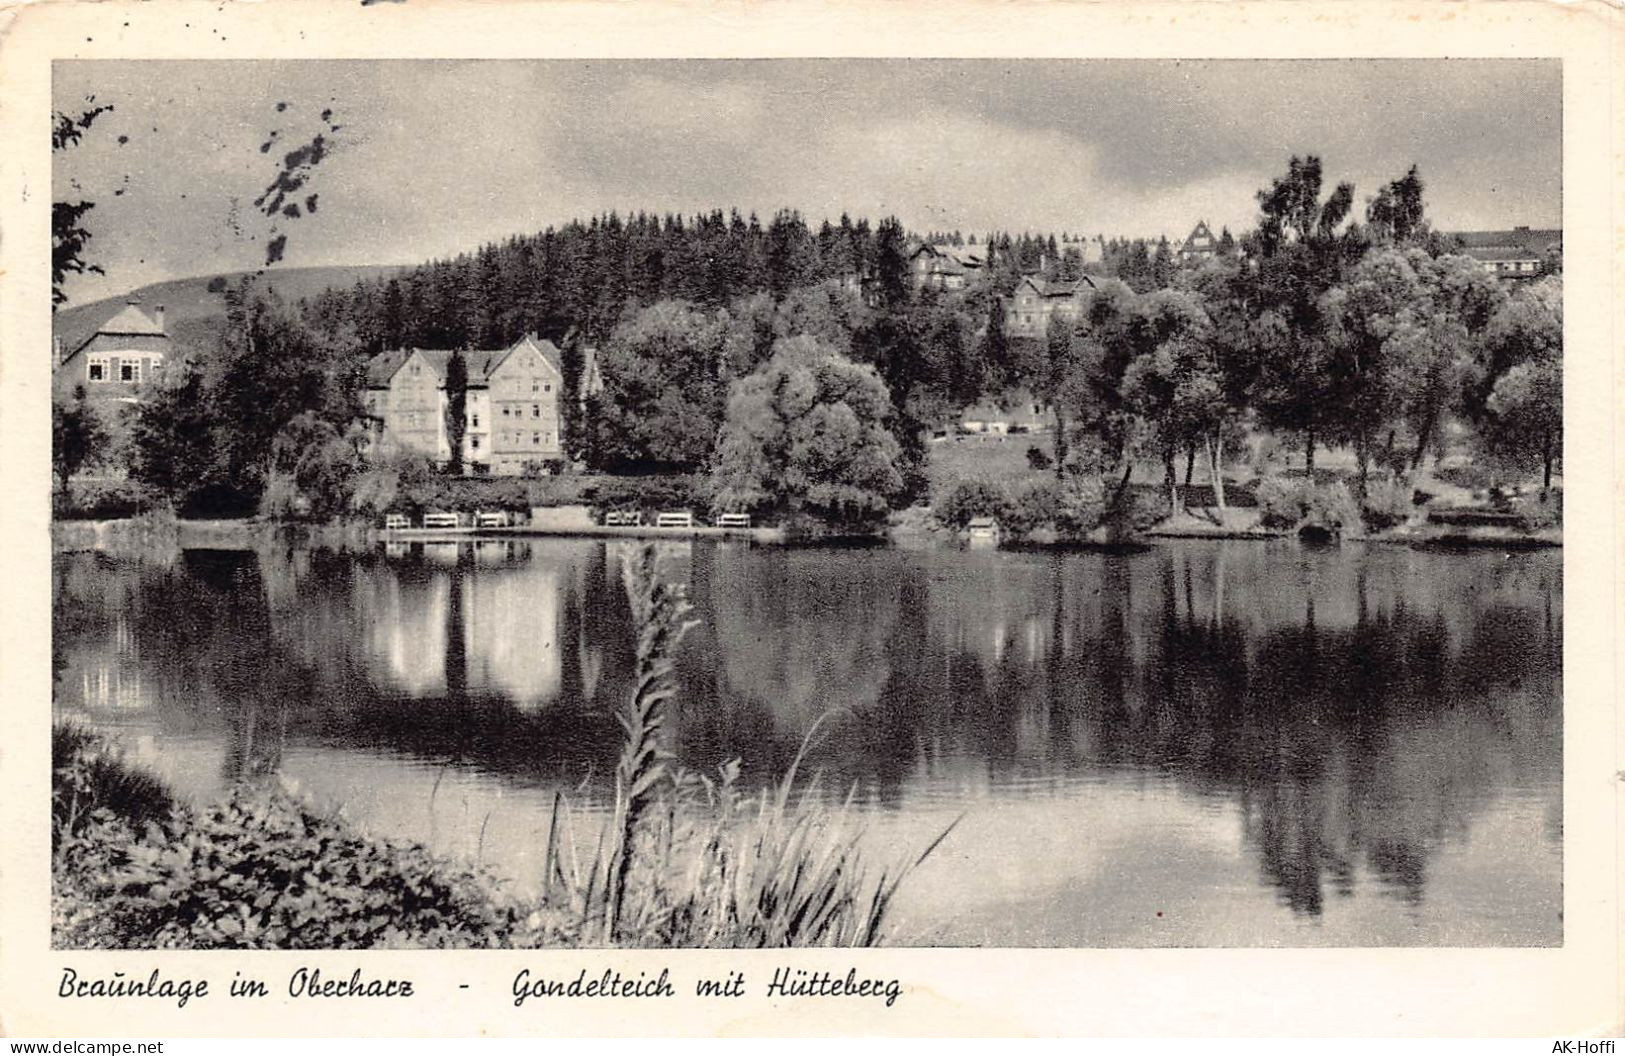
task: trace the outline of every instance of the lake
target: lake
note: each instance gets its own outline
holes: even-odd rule
[[[681,765],[703,772],[738,757],[748,786],[775,782],[818,722],[804,764],[822,795],[851,799],[877,855],[921,849],[958,817],[963,820],[897,896],[898,941],[918,945],[1059,946],[1559,946],[1562,942],[1562,552],[1438,552],[1369,544],[1314,550],[1294,542],[1179,541],[1131,553],[789,548],[702,542],[661,545],[670,575],[686,583],[700,623],[682,645],[672,747]],[[601,812],[611,790],[618,732],[609,711],[628,691],[633,642],[620,568],[625,543],[538,539],[384,545],[364,554],[282,547],[262,551],[194,550],[131,561],[97,553],[57,554],[54,573],[55,710],[106,731],[185,795],[202,802],[236,778],[272,772],[378,835],[424,840],[440,851],[482,861],[522,887],[537,870],[555,790]]]

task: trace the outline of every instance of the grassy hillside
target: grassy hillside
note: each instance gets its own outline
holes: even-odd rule
[[[150,313],[159,305],[165,306],[167,330],[182,344],[205,340],[212,330],[212,323],[224,314],[224,303],[218,291],[226,284],[236,284],[248,272],[232,272],[150,284],[123,295],[77,305],[71,304],[57,311],[53,326],[65,350],[71,350],[131,301],[135,301]],[[263,273],[263,281],[289,303],[315,295],[331,287],[349,287],[359,280],[387,276],[405,269],[401,266],[362,265],[276,269]]]

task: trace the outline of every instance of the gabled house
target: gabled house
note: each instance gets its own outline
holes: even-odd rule
[[[464,455],[467,461],[487,463],[494,474],[505,475],[524,473],[527,463],[564,460],[562,424],[564,377],[560,350],[550,341],[528,334],[506,350],[487,354],[480,366],[479,400],[474,399],[474,369],[470,371],[469,425],[471,442],[476,446]],[[473,433],[477,401],[486,431],[476,437]],[[488,438],[483,451],[478,446]]]
[[[508,348],[463,351],[467,374],[462,462],[469,471],[518,476],[548,461],[563,461],[562,414],[565,389],[561,351],[550,341],[527,334]],[[370,429],[375,439],[386,439],[442,464],[450,459],[450,442],[445,422],[450,399],[445,386],[451,350],[401,349],[381,352],[368,362],[365,404]],[[585,395],[602,387],[595,351],[586,349],[583,356],[582,390]]]
[[[1198,222],[1184,241],[1180,244],[1177,254],[1181,264],[1200,264],[1218,255],[1219,251],[1219,241],[1213,234],[1206,221],[1203,219]]]
[[[975,252],[944,245],[920,244],[909,256],[910,275],[913,286],[917,289],[929,287],[946,291],[962,291],[983,268],[983,259]]]
[[[53,377],[53,391],[61,400],[70,398],[77,387],[83,386],[88,399],[99,402],[107,401],[138,402],[143,387],[159,378],[173,350],[173,343],[165,327],[163,305],[156,306],[155,315],[148,315],[136,302],[132,301],[65,354],[58,348]]]
[[[1096,284],[1087,276],[1072,282],[1046,280],[1036,275],[1027,275],[1022,278],[1006,303],[1006,332],[1011,336],[1041,340],[1047,337],[1050,319],[1058,317],[1073,323],[1082,317],[1085,298]]]

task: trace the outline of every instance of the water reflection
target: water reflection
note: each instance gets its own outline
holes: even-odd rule
[[[739,756],[748,781],[774,780],[825,714],[808,756],[832,796],[848,792],[900,830],[960,809],[1011,820],[932,866],[947,892],[992,879],[987,941],[1154,943],[1155,934],[1079,929],[1094,907],[1156,881],[1200,912],[1215,876],[1189,866],[1194,838],[1251,861],[1252,888],[1280,908],[1249,910],[1247,931],[1199,932],[1231,943],[1300,941],[1293,920],[1318,921],[1369,887],[1383,895],[1382,925],[1342,940],[1560,942],[1561,561],[1555,554],[1431,554],[1384,548],[1309,551],[1290,544],[1189,543],[1132,555],[790,550],[695,544],[668,548],[668,567],[688,580],[701,625],[685,644],[678,669],[685,688],[672,746],[683,764],[701,770]],[[278,771],[291,745],[338,771],[380,758],[434,763],[508,790],[578,786],[603,797],[616,743],[609,707],[627,691],[632,645],[617,548],[584,540],[394,545],[360,557],[316,550],[190,551],[168,565],[69,554],[57,560],[58,708],[154,737],[217,745],[221,781]],[[1450,924],[1499,883],[1529,907],[1487,930]],[[1532,802],[1547,821],[1541,834],[1483,851]],[[1455,876],[1468,850],[1489,862]],[[1429,905],[1440,883],[1452,892],[1445,907]]]

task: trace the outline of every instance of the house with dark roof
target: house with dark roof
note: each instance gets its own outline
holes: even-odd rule
[[[1447,236],[1456,240],[1462,253],[1476,260],[1487,271],[1499,278],[1510,281],[1533,279],[1562,269],[1562,229],[1533,229],[1527,226],[1519,226],[1510,230],[1455,232]]]
[[[1178,247],[1177,256],[1182,264],[1200,264],[1218,255],[1219,249],[1219,241],[1213,234],[1206,221],[1203,219],[1198,221],[1188,236]]]
[[[53,374],[53,391],[61,400],[70,398],[77,387],[83,386],[88,399],[99,402],[138,402],[144,386],[158,379],[173,351],[173,342],[165,327],[163,305],[156,306],[155,314],[150,315],[132,300],[64,355],[58,346]]]
[[[1086,276],[1076,281],[1051,281],[1036,275],[1027,275],[1021,279],[1011,297],[1006,299],[1006,331],[1010,336],[1043,340],[1047,336],[1050,319],[1058,317],[1073,323],[1081,318],[1087,293],[1094,288],[1094,281]]]
[[[962,291],[983,268],[983,258],[974,252],[951,246],[922,243],[910,254],[909,261],[911,281],[916,289],[929,287],[946,291]]]
[[[562,352],[551,341],[527,334],[510,346],[494,350],[464,350],[468,377],[462,463],[473,471],[516,476],[546,462],[563,461],[562,415],[565,392]],[[387,441],[442,463],[451,457],[446,425],[447,395],[445,385],[451,350],[413,348],[383,351],[368,361],[364,404],[370,429],[376,441]],[[581,383],[583,398],[602,387],[595,350],[585,349]]]

